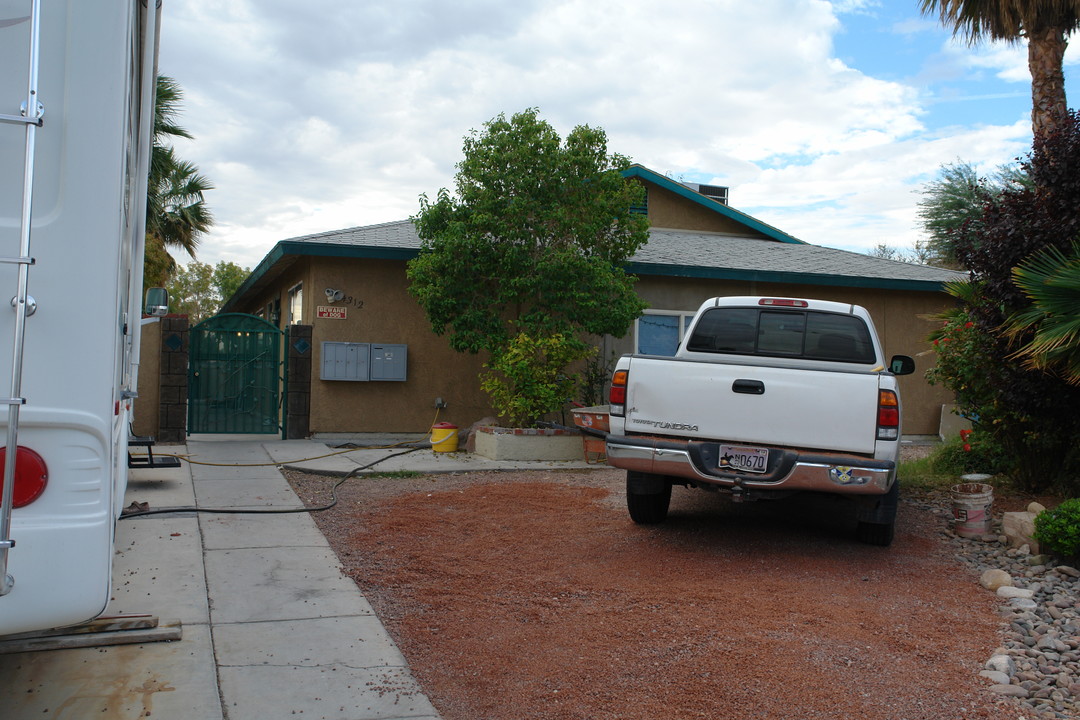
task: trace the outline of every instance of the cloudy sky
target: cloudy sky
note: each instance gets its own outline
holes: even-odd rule
[[[170,0],[163,9],[160,71],[178,80],[185,92],[183,124],[196,138],[176,147],[216,185],[206,198],[217,219],[197,258],[206,263],[228,260],[253,268],[277,241],[300,235],[407,218],[418,210],[418,195],[451,187],[464,136],[496,115],[534,107],[563,134],[579,123],[603,127],[611,149],[676,180],[730,186],[731,205],[808,242],[863,252],[880,244],[909,248],[921,235],[916,210],[920,187],[944,164],[962,159],[990,171],[1030,150],[1030,86],[1024,46],[967,46],[918,11],[918,0],[307,0]],[[1068,97],[1080,91],[1070,77],[1079,54],[1065,56]]]

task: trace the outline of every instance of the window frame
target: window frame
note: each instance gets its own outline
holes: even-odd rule
[[[651,315],[670,316],[675,316],[679,318],[678,336],[675,349],[671,355],[658,355],[662,357],[673,357],[684,339],[693,319],[696,314],[696,310],[675,310],[653,309],[645,309],[643,315],[635,319],[633,327],[633,354],[652,354],[642,352],[640,346],[641,337],[640,328],[640,321],[647,316]]]
[[[303,282],[298,282],[287,290],[288,298],[288,306],[289,312],[288,325],[298,324],[302,324],[303,302]]]

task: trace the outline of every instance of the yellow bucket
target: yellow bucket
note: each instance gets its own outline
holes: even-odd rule
[[[431,439],[432,447],[435,452],[456,452],[458,449],[458,427],[449,423],[444,422],[432,425]]]

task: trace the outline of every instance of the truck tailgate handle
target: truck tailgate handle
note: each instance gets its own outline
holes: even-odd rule
[[[758,380],[740,379],[736,379],[733,384],[732,389],[735,393],[762,395],[765,391],[764,383]]]

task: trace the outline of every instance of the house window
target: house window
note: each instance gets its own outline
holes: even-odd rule
[[[635,322],[635,353],[665,356],[674,356],[690,322],[694,316],[693,312],[649,310]]]
[[[289,313],[288,324],[298,324],[302,322],[302,309],[303,305],[302,298],[302,283],[299,283],[288,290],[289,305],[288,306]]]
[[[265,316],[268,321],[275,326],[279,328],[280,314],[280,298],[276,298],[268,303],[265,310]]]

